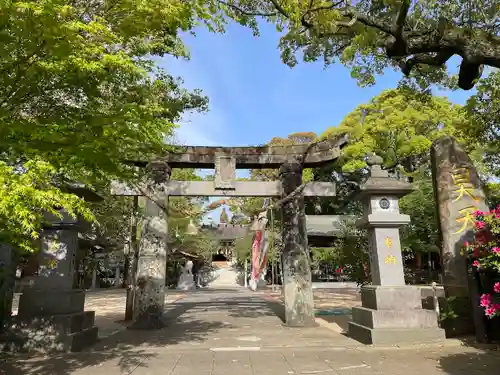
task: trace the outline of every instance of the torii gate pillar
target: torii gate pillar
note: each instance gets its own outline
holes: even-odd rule
[[[286,325],[293,327],[307,327],[316,326],[314,310],[314,303],[311,279],[311,264],[308,249],[304,200],[304,196],[301,190],[282,204],[283,229],[282,233],[283,251],[282,256],[285,315]],[[286,197],[293,193],[302,183],[302,165],[296,161],[284,163],[279,169],[279,173],[283,190],[283,196]]]

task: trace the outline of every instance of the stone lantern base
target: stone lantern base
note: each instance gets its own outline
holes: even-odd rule
[[[441,341],[445,339],[445,331],[439,328],[435,311],[422,309],[421,290],[415,286],[399,286],[395,287],[381,286],[366,286],[361,288],[362,307],[356,307],[352,309],[352,320],[349,324],[349,336],[354,339],[364,344],[384,345],[403,344],[415,344]]]
[[[13,351],[70,352],[78,351],[95,343],[98,338],[98,328],[94,325],[95,317],[95,311],[84,311],[85,294],[84,290],[45,290],[27,289],[22,294],[19,303],[19,312],[0,339],[0,350]]]

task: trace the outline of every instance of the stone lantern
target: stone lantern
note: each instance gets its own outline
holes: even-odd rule
[[[74,289],[75,259],[79,244],[79,233],[89,224],[80,218],[73,218],[65,211],[60,209],[60,217],[46,213],[44,226],[40,236],[41,249],[38,253],[39,266],[37,275],[30,278],[30,286],[24,288],[19,300],[18,314],[15,318],[12,333],[19,336],[18,345],[22,346],[23,350],[69,351],[77,351],[96,342],[98,335],[98,328],[94,325],[95,311],[85,311],[85,289]],[[78,195],[88,201],[101,201],[102,197],[79,185],[74,184],[66,187],[68,191]]]
[[[399,212],[399,199],[413,191],[413,186],[409,183],[389,177],[388,172],[381,169],[382,159],[374,155],[369,161],[370,175],[365,184],[361,186],[359,197],[363,204],[363,217],[357,221],[356,226],[367,230],[372,284],[361,288],[362,307],[352,308],[352,320],[349,324],[349,336],[365,344],[379,344],[422,343],[444,339],[444,331],[438,328],[437,317],[434,311],[422,309],[421,292],[418,287],[405,285],[404,272],[399,232],[399,228],[410,222],[410,217]]]

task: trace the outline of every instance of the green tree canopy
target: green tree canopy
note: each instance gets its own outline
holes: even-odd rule
[[[402,168],[406,173],[415,173],[420,166],[429,164],[429,151],[432,141],[445,134],[455,136],[460,139],[461,130],[467,126],[468,122],[467,116],[460,106],[453,104],[446,98],[431,96],[404,89],[392,89],[383,92],[372,99],[369,103],[358,106],[354,111],[347,115],[338,127],[331,127],[324,132],[323,137],[333,137],[343,134],[348,134],[349,144],[343,148],[342,167],[344,171],[351,172],[367,167],[365,158],[371,153],[375,153],[383,158],[384,162],[383,166],[388,169]]]
[[[472,88],[483,71],[483,64],[500,68],[500,26],[498,14],[498,1],[492,0],[469,1],[465,0],[449,1],[419,0],[360,0],[355,2],[342,0],[338,1],[311,0],[305,1],[281,0],[226,0],[218,2],[226,5],[228,10],[250,21],[257,16],[263,16],[276,23],[278,30],[286,30],[286,34],[281,38],[280,45],[284,62],[293,67],[297,62],[297,54],[301,53],[305,62],[322,59],[327,66],[339,61],[351,69],[352,75],[363,85],[374,83],[374,76],[383,73],[384,68],[390,67],[403,70],[404,75],[425,77],[428,82],[445,82],[448,77],[444,64],[455,54],[462,58],[458,78],[458,86],[466,90]]]
[[[100,1],[39,0],[35,1],[5,1],[0,8],[0,40],[2,44],[0,71],[0,179],[7,182],[0,184],[0,222],[2,239],[18,247],[31,248],[31,239],[37,238],[44,212],[60,207],[75,215],[83,215],[89,220],[94,218],[82,200],[61,190],[68,180],[104,188],[111,179],[136,179],[142,172],[126,161],[141,159],[146,161],[167,151],[164,139],[173,133],[176,122],[184,111],[206,109],[207,100],[197,91],[189,92],[182,88],[182,81],[155,66],[151,56],[170,55],[184,57],[188,56],[179,35],[201,23],[213,30],[220,30],[217,9],[208,7],[204,1],[187,2],[178,0],[136,1]]]
[[[496,71],[491,73],[488,77],[480,81],[477,87],[477,93],[469,98],[466,104],[466,108],[471,120],[469,125],[464,130],[463,136],[470,142],[475,142],[481,146],[481,157],[490,174],[500,177],[500,159],[499,155],[500,143],[500,72]]]

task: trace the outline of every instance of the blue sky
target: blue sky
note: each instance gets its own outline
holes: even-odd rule
[[[390,72],[378,78],[375,87],[359,88],[348,70],[338,63],[324,70],[323,63],[301,63],[292,69],[281,62],[278,44],[280,36],[272,25],[262,24],[261,36],[255,39],[250,30],[234,24],[229,26],[225,34],[212,34],[205,30],[198,30],[196,37],[187,34],[185,41],[192,55],[189,61],[167,58],[160,60],[159,65],[167,69],[171,74],[182,76],[187,88],[200,88],[210,99],[209,113],[186,115],[177,132],[177,140],[184,144],[238,146],[264,144],[274,137],[284,137],[295,132],[314,132],[321,134],[329,127],[338,125],[343,118],[360,104],[365,103],[385,89],[394,88],[401,76],[400,72]],[[451,101],[462,104],[473,92],[473,91],[439,92],[439,94],[448,96]],[[210,215],[217,223],[220,213],[220,208]],[[240,175],[245,175],[246,171],[241,171]]]

